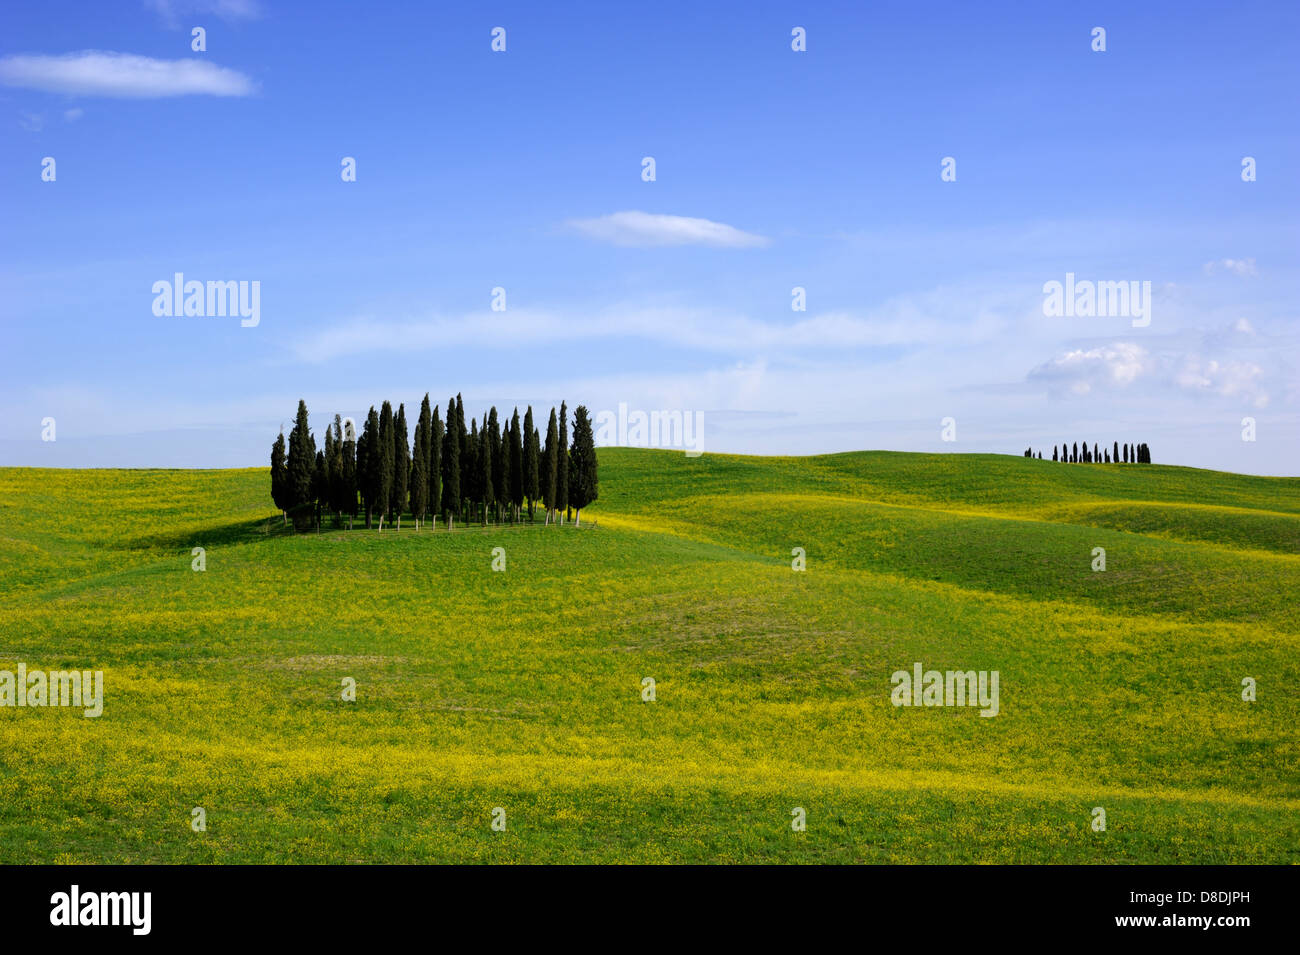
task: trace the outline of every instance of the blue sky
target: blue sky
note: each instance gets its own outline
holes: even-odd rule
[[[318,428],[336,413],[362,418],[369,405],[464,393],[468,411],[582,402],[592,409],[673,409],[702,415],[705,452],[802,453],[863,449],[1017,452],[1067,441],[1148,441],[1158,461],[1255,473],[1300,474],[1300,378],[1297,91],[1300,86],[1300,9],[1291,3],[1017,4],[372,4],[154,0],[150,2],[7,4],[0,20],[0,315],[7,351],[0,383],[0,465],[217,467],[265,464],[274,435],[304,397]],[[260,282],[260,323],[244,328],[237,317],[156,317],[152,285],[179,272],[191,280]],[[1082,280],[1151,282],[1151,324],[1136,328],[1128,317],[1044,316],[1044,285],[1069,273]],[[341,180],[342,158],[356,158],[357,181]],[[806,288],[806,312],[791,310],[793,287]],[[806,29],[807,51],[791,50],[792,28]],[[956,159],[956,181],[940,180],[943,157]],[[190,49],[194,26],[206,29],[206,52]],[[495,26],[506,28],[506,52],[490,49]],[[956,442],[941,440],[944,417],[956,419]],[[491,310],[493,288],[506,289],[506,311]],[[1241,180],[1245,156],[1256,160],[1257,181]],[[656,181],[642,181],[644,156],[655,157]],[[41,441],[44,418],[56,419],[56,441]],[[1241,440],[1245,416],[1256,419],[1256,441]],[[1091,49],[1096,26],[1106,29],[1106,52]],[[41,180],[45,156],[56,160],[56,180]]]

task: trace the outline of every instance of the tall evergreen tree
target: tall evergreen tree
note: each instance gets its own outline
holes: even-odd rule
[[[400,531],[401,516],[407,505],[410,471],[410,462],[411,454],[408,429],[403,403],[400,403],[394,423],[393,439],[394,443],[394,456],[392,498],[390,506],[396,517],[396,528]]]
[[[567,404],[562,400],[560,412],[560,424],[557,467],[556,509],[560,516],[561,524],[567,519],[569,506],[569,444],[568,435]]]
[[[532,408],[528,406],[524,421],[524,462],[524,494],[528,501],[529,523],[533,521],[534,505],[539,493],[539,460],[540,456],[536,429],[534,423]]]
[[[1076,442],[1073,446],[1071,456],[1071,463],[1078,463],[1078,446]]]
[[[318,523],[323,523],[324,513],[333,513],[333,499],[332,495],[333,485],[333,468],[335,453],[332,426],[327,423],[324,433],[325,437],[321,463],[321,477],[322,483],[318,497],[320,504],[320,513],[318,517]]]
[[[380,420],[379,415],[372,404],[369,410],[362,434],[358,443],[358,472],[364,509],[366,529],[371,529],[373,514],[387,505],[387,495],[382,493],[382,480],[380,462],[380,442],[379,438]]]
[[[508,498],[508,488],[504,484],[506,470],[499,416],[494,405],[490,410],[487,420],[487,429],[490,446],[491,464],[491,484],[493,495],[493,508],[496,520],[500,523],[500,509]]]
[[[428,509],[435,527],[437,518],[442,509],[442,477],[441,468],[444,428],[437,405],[432,411],[432,424],[430,433]]]
[[[504,520],[513,523],[514,516],[511,492],[512,487],[511,456],[510,442],[511,438],[511,427],[509,419],[505,419],[503,425],[499,457],[500,471],[500,481],[497,488],[498,507],[504,512]],[[498,458],[494,458],[494,463],[498,462]]]
[[[328,507],[328,476],[325,455],[323,451],[317,451],[313,469],[312,486],[314,521],[315,526],[319,531],[324,510]],[[327,427],[326,432],[328,442],[329,431]]]
[[[456,411],[456,404],[453,399],[449,404],[449,409],[442,458],[442,504],[447,516],[447,526],[449,531],[453,529],[454,519],[460,509],[460,479],[461,475],[460,456],[461,445],[460,426],[460,418]]]
[[[460,495],[462,516],[468,512],[473,500],[472,490],[474,478],[473,455],[471,447],[471,430],[467,427],[463,401],[463,397],[458,393],[457,398],[457,418],[460,443]]]
[[[492,456],[492,442],[490,426],[490,419],[485,415],[483,429],[480,434],[478,458],[480,494],[483,508],[482,515],[482,522],[485,527],[488,520],[488,512],[494,507],[495,495],[494,466]]]
[[[289,505],[288,483],[285,450],[285,438],[282,430],[273,444],[271,456],[271,492],[274,504],[282,513],[282,523],[287,525],[287,512]]]
[[[569,488],[570,502],[576,511],[575,526],[580,526],[580,510],[598,498],[598,467],[592,425],[585,406],[580,405],[575,409],[573,445],[570,455],[570,483]]]
[[[416,425],[409,483],[410,505],[417,532],[424,519],[427,507],[428,481],[426,472],[428,459],[427,449],[428,409],[427,402]]]
[[[541,494],[545,510],[545,524],[550,524],[554,515],[555,501],[557,486],[558,440],[558,428],[556,410],[551,408],[542,459],[541,474]]]
[[[377,489],[377,509],[380,515],[379,530],[383,529],[385,515],[390,515],[393,497],[395,450],[395,428],[394,417],[390,402],[386,400],[382,404],[379,417],[378,446],[378,457],[379,485]]]
[[[518,521],[524,497],[524,477],[523,454],[521,425],[518,411],[516,406],[512,417],[509,444],[510,466],[510,501],[514,511],[514,519]]]
[[[1112,462],[1117,463],[1119,462],[1119,445],[1116,440],[1113,444],[1111,458]]]
[[[343,434],[342,451],[342,493],[342,509],[348,516],[348,528],[351,529],[352,519],[357,515],[358,486],[357,463],[357,445],[354,425],[350,421]]]
[[[294,426],[289,437],[287,463],[287,484],[289,496],[289,510],[297,529],[301,529],[310,524],[311,506],[314,500],[312,483],[316,455],[315,442],[309,428],[307,408],[304,401],[300,400]]]

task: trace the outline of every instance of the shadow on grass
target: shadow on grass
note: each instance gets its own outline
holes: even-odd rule
[[[253,543],[280,536],[288,536],[294,533],[292,525],[284,527],[278,517],[191,527],[154,534],[146,534],[123,541],[116,546],[120,549],[167,549],[221,546]]]

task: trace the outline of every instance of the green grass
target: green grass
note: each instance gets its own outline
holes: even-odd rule
[[[812,458],[761,458],[602,449],[600,503],[584,512],[584,526],[366,532],[284,533],[270,506],[266,471],[0,471],[0,669],[103,669],[106,711],[97,721],[76,710],[0,708],[0,862],[701,861],[792,862],[1300,862],[1300,613],[1300,481],[1156,466],[1066,465],[1007,456],[859,453]],[[933,669],[999,670],[1002,713],[988,720],[970,708],[894,708],[889,675],[918,661]],[[208,831],[190,831],[193,806],[206,808]],[[191,571],[191,547],[206,547],[207,571]],[[1242,677],[1258,680],[1258,701],[1241,701]],[[1107,810],[1107,832],[1090,830],[1092,807]],[[807,832],[790,830],[792,808],[807,809]],[[507,549],[507,571],[490,571],[494,546]],[[357,702],[340,700],[342,678],[357,680]],[[656,679],[657,701],[641,702],[641,679]],[[1106,548],[1107,571],[1092,572],[1092,548]],[[807,551],[807,572],[791,571],[793,547]],[[489,827],[496,806],[507,810],[506,832]]]

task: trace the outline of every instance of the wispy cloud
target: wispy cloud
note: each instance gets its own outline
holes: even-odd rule
[[[599,217],[571,220],[566,224],[591,238],[623,246],[666,246],[695,244],[731,248],[762,247],[770,242],[765,237],[745,232],[729,225],[701,218],[649,213],[638,211],[622,211]]]
[[[585,312],[516,308],[492,315],[492,325],[500,334],[498,339],[517,349],[562,341],[592,341],[600,339],[636,339],[669,347],[740,356],[757,355],[769,350],[784,352],[904,347],[934,344],[969,344],[996,338],[1006,332],[1006,319],[980,312],[954,328],[935,303],[892,300],[864,314],[842,311],[812,315],[787,322],[762,321],[731,310],[702,308],[618,306]],[[436,314],[427,318],[394,321],[362,317],[325,329],[294,344],[295,358],[305,362],[321,362],[358,353],[383,350],[393,340],[403,341],[408,349],[423,351],[453,346],[481,347],[483,313],[451,317]]]
[[[1254,277],[1259,274],[1254,258],[1239,259],[1226,258],[1205,263],[1203,267],[1206,274],[1213,274],[1218,271],[1225,271],[1241,277]]]
[[[15,55],[0,59],[0,84],[66,94],[130,98],[155,98],[191,95],[248,96],[255,91],[255,83],[242,73],[198,59],[164,60],[117,52],[88,50],[64,55]]]
[[[257,19],[261,14],[261,8],[257,0],[146,0],[146,6],[154,10],[170,23],[175,24],[181,15],[200,14],[212,14],[226,20]]]

